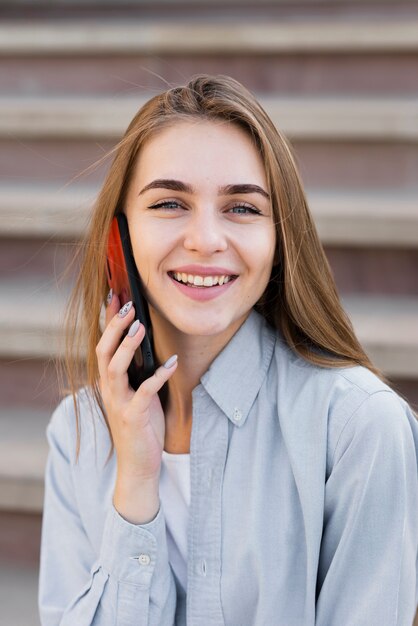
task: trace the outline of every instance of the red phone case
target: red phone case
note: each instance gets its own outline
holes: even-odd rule
[[[132,253],[127,220],[125,215],[120,213],[113,218],[108,240],[106,269],[109,286],[118,296],[122,305],[129,301],[133,302],[135,309],[136,319],[140,319],[145,329],[145,335],[140,346],[136,351],[128,370],[129,381],[133,389],[137,390],[141,383],[155,373],[155,361],[152,344],[152,330],[147,303],[143,291],[138,271]]]
[[[131,296],[127,269],[116,216],[112,221],[111,227],[108,240],[106,270],[108,283],[113,292],[118,295],[121,305],[131,300]]]

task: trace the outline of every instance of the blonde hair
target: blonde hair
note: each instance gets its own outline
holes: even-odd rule
[[[113,149],[114,159],[94,207],[88,232],[80,246],[81,266],[70,300],[66,320],[66,351],[63,364],[69,390],[73,395],[77,424],[77,454],[80,441],[80,418],[76,395],[81,386],[92,390],[94,399],[105,417],[99,387],[99,376],[95,350],[101,336],[100,315],[102,306],[108,291],[105,269],[107,240],[112,218],[122,208],[138,153],[145,142],[158,132],[179,122],[199,119],[230,122],[237,125],[251,137],[263,161],[275,220],[277,237],[275,264],[266,290],[255,307],[273,327],[279,330],[292,350],[308,361],[323,367],[365,366],[384,381],[382,373],[374,367],[356,337],[351,324],[340,303],[333,277],[309,209],[291,147],[252,94],[237,81],[225,75],[214,76],[202,74],[192,78],[187,85],[172,88],[150,99],[136,114],[119,144]],[[86,359],[81,357],[86,349]]]

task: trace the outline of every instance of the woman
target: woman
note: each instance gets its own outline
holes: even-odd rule
[[[253,96],[231,77],[203,75],[151,99],[135,116],[119,146],[95,209],[70,310],[67,370],[73,393],[58,406],[48,428],[50,451],[47,469],[40,578],[40,609],[43,626],[177,625],[282,626],[404,626],[411,624],[416,607],[416,566],[418,537],[417,422],[408,404],[390,389],[364,353],[340,304],[334,282],[311,218],[290,148]],[[109,293],[103,329],[100,325],[100,308],[106,297],[106,244],[112,218],[119,212],[126,214],[135,261],[148,299],[156,359],[161,365],[135,392],[128,384],[127,368],[145,333],[132,304],[123,306],[116,293]],[[76,371],[76,352],[87,345],[86,371]]]

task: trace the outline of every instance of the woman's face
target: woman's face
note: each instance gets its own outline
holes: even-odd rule
[[[276,237],[271,205],[262,160],[247,134],[237,126],[227,122],[186,121],[163,130],[147,142],[141,150],[136,164],[125,207],[136,264],[145,287],[152,314],[161,316],[181,333],[207,336],[236,330],[265,290],[272,268]]]

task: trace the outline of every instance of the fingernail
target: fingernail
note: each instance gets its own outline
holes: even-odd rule
[[[177,355],[174,355],[170,357],[163,365],[166,369],[168,369],[173,366],[176,362],[178,357]]]
[[[110,289],[109,293],[106,300],[107,301],[107,305],[110,305],[112,300],[113,294],[113,289]]]
[[[131,337],[132,337],[136,334],[138,330],[140,325],[140,321],[138,320],[136,320],[130,327],[128,332],[128,336]]]
[[[130,310],[132,306],[132,301],[129,301],[121,308],[118,314],[122,318],[126,316]]]

